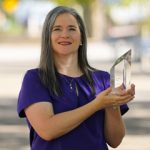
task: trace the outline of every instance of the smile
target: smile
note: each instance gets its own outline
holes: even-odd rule
[[[58,42],[58,44],[63,45],[71,45],[73,43],[66,41],[61,41],[63,42]]]

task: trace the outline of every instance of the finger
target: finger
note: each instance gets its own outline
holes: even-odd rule
[[[132,84],[130,89],[127,90],[127,94],[134,95],[135,95],[135,86]]]
[[[112,91],[112,87],[110,87],[108,88],[102,92],[104,93],[102,94],[106,95],[110,94]]]
[[[135,85],[133,84],[131,84],[131,88],[135,88]]]
[[[126,96],[116,96],[115,100],[121,103],[123,102],[124,104],[124,101],[128,101],[128,99],[129,99],[133,96],[129,95],[124,95]]]
[[[135,95],[135,85],[133,84],[131,84],[132,94],[133,95]]]
[[[124,90],[125,89],[121,90],[118,92],[120,96],[126,95],[126,91]]]
[[[134,99],[134,96],[130,97],[129,99],[127,99],[125,103],[128,103]]]
[[[125,104],[129,102],[134,99],[134,96],[129,96],[129,97],[118,101],[117,103],[120,105]]]
[[[116,94],[119,95],[125,95],[126,93],[125,89],[123,85],[124,84],[120,85],[120,86],[116,88]]]
[[[126,92],[128,95],[132,95],[132,89],[128,89]]]
[[[133,96],[129,98],[124,100],[114,102],[117,104],[120,105],[126,104],[133,100],[134,98],[134,96]]]
[[[120,100],[121,101],[128,101],[129,98],[130,100],[131,96],[132,95],[125,95],[127,96],[123,96]]]
[[[125,89],[123,84],[122,84],[119,86],[115,88],[120,91],[121,89],[121,91]]]

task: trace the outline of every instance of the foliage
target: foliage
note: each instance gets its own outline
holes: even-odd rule
[[[90,1],[92,0],[54,0],[52,1],[60,5],[71,6],[74,4],[78,4],[82,6],[86,6],[91,4],[95,1],[94,0]]]
[[[121,0],[120,3],[120,4],[124,6],[128,6],[132,3],[138,3],[143,4],[147,2],[147,0]]]
[[[76,0],[53,0],[54,3],[65,6],[69,6],[75,4],[76,2]]]
[[[82,6],[88,6],[86,5],[90,6],[94,1],[95,0],[90,1],[92,0],[76,0],[78,4],[80,4]]]

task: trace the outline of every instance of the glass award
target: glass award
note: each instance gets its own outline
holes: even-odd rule
[[[112,91],[115,95],[117,92],[116,88],[120,86],[121,85],[123,85],[125,90],[126,90],[130,87],[131,81],[131,49],[125,53],[117,59],[113,65],[110,70],[110,82],[112,89]]]

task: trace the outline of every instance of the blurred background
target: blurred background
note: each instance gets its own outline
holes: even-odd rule
[[[77,10],[84,20],[86,26],[88,38],[88,56],[90,64],[99,69],[109,71],[115,59],[128,50],[132,48],[132,81],[136,86],[136,96],[134,102],[129,103],[130,110],[124,117],[127,133],[121,145],[116,150],[150,150],[150,80],[150,4],[150,0],[68,0],[0,0],[0,150],[29,150],[28,129],[24,119],[19,119],[16,112],[17,98],[21,85],[23,76],[27,69],[36,68],[38,65],[40,55],[41,33],[43,22],[47,13],[56,6],[61,5],[71,6]]]

